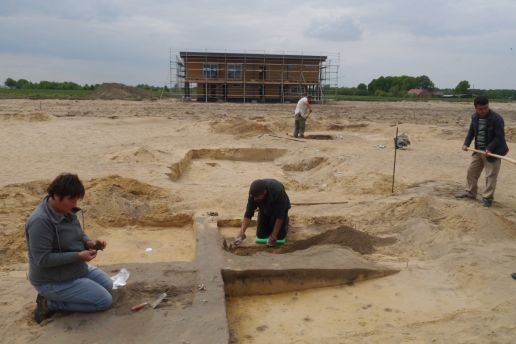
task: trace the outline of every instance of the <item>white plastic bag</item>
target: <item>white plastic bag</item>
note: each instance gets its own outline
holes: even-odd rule
[[[113,281],[113,289],[118,289],[118,287],[125,286],[130,274],[128,270],[124,268],[122,268],[117,274],[111,277],[111,278]]]

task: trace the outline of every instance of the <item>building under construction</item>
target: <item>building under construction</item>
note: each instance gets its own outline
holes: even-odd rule
[[[331,87],[336,87],[338,78],[338,55],[329,56],[323,55],[248,53],[208,52],[194,52],[183,51],[170,55],[170,85],[184,100],[243,102],[293,102],[305,95],[311,95],[315,101],[323,102],[326,96],[326,91]]]

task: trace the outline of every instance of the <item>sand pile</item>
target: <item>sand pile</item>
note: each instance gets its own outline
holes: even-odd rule
[[[43,122],[53,120],[54,116],[41,112],[32,112],[30,113],[14,113],[0,114],[0,120],[7,121],[11,121],[32,122]]]
[[[139,147],[139,148],[115,153],[108,156],[109,159],[114,161],[123,162],[149,163],[159,161],[159,158],[152,151],[145,147]]]
[[[86,183],[87,193],[82,205],[88,218],[102,226],[124,226],[128,225],[161,226],[183,226],[191,222],[192,218],[190,214],[179,213],[174,210],[181,198],[173,195],[162,189],[132,179],[116,176],[94,179]]]
[[[50,181],[36,181],[28,183],[16,184],[5,186],[0,189],[0,234],[0,260],[2,264],[26,262],[26,253],[24,227],[26,219],[31,212],[44,196],[48,185]]]
[[[191,214],[176,211],[177,204],[181,199],[177,196],[170,195],[168,191],[131,179],[118,176],[109,176],[109,177],[94,179],[85,183],[86,193],[84,200],[78,204],[84,211],[85,228],[88,235],[96,236],[98,229],[107,226],[119,227],[129,225],[180,227],[192,222]],[[26,218],[46,194],[46,189],[50,181],[35,181],[29,183],[9,185],[0,189],[0,233],[4,234],[0,238],[0,256],[3,263],[26,262],[26,253],[24,227]],[[79,219],[83,224],[83,216],[79,212]]]
[[[211,123],[211,127],[213,132],[221,134],[226,134],[233,135],[240,138],[248,137],[263,134],[269,134],[273,132],[268,125],[251,120],[245,119],[235,118],[219,121],[215,121]]]
[[[153,98],[152,94],[144,90],[118,83],[104,83],[97,88],[94,93],[93,97],[96,99],[115,99],[136,100],[140,100],[148,98]]]
[[[505,130],[506,140],[509,142],[516,142],[516,127],[508,127],[510,128],[505,128]]]
[[[308,171],[313,169],[319,166],[326,161],[327,161],[327,159],[323,157],[314,157],[312,158],[304,159],[300,161],[289,163],[283,165],[282,168],[285,171]]]

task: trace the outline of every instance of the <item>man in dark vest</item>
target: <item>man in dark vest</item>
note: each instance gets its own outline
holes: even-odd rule
[[[456,195],[457,198],[471,198],[475,199],[477,194],[477,183],[482,171],[485,169],[486,180],[486,184],[482,194],[481,204],[485,207],[490,207],[492,204],[498,175],[500,170],[501,160],[490,156],[490,153],[501,155],[506,155],[509,150],[505,140],[504,127],[504,121],[501,115],[493,111],[489,107],[489,100],[484,96],[479,96],[474,99],[475,112],[471,118],[471,123],[466,137],[462,149],[466,151],[474,138],[475,140],[475,149],[483,151],[484,153],[473,152],[472,159],[467,174],[467,186],[466,190]]]
[[[259,238],[268,238],[267,246],[274,246],[277,240],[285,239],[288,229],[288,211],[291,207],[289,198],[283,185],[278,181],[274,179],[260,179],[252,182],[249,191],[249,195],[245,213],[242,222],[240,232],[235,241],[236,245],[246,238],[245,232],[250,223],[256,209],[259,208],[256,236]]]

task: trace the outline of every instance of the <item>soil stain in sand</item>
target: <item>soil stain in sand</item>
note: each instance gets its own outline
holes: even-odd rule
[[[347,247],[361,254],[372,254],[375,250],[374,246],[392,244],[396,242],[396,238],[392,237],[383,238],[370,235],[347,226],[341,226],[309,238],[286,243],[285,245],[276,247],[271,250],[265,246],[244,246],[232,248],[231,252],[237,255],[241,255],[245,256],[254,254],[266,250],[271,253],[282,254],[307,249],[313,246],[320,245],[335,245]]]

